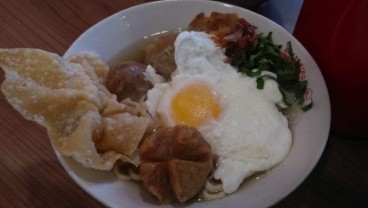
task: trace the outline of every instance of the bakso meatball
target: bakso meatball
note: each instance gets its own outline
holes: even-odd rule
[[[176,65],[174,57],[174,43],[178,34],[176,33],[170,33],[163,36],[158,37],[153,40],[152,43],[147,46],[146,50],[145,63],[151,65],[154,69],[155,67],[156,72],[164,77],[164,78],[169,79],[172,72],[176,71]]]
[[[196,196],[203,188],[207,178],[212,168],[213,160],[210,145],[205,141],[200,133],[197,129],[185,126],[179,125],[174,127],[164,128],[159,129],[151,135],[146,138],[140,147],[139,154],[141,160],[140,171],[140,175],[144,187],[162,203],[170,203],[174,201],[184,202]]]
[[[139,101],[142,97],[146,96],[148,90],[152,88],[153,85],[146,79],[144,73],[147,66],[134,62],[126,62],[112,67],[109,71],[106,81],[106,86],[108,90],[112,93],[117,95],[118,102],[128,98],[134,101]]]

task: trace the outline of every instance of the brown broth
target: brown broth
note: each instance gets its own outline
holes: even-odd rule
[[[178,33],[184,30],[181,28],[179,28],[168,31],[164,31],[155,33],[151,35],[145,37],[138,41],[131,44],[120,52],[119,54],[110,61],[110,65],[115,65],[124,62],[128,61],[132,61],[146,65],[145,60],[146,49],[151,42],[156,38],[162,36],[168,35],[174,33]]]
[[[137,42],[131,44],[126,48],[120,52],[117,56],[112,59],[111,64],[112,65],[116,65],[120,63],[128,61],[132,61],[143,64],[145,63],[145,50],[147,46],[151,43],[152,39],[153,38],[146,38],[148,39],[143,39]]]

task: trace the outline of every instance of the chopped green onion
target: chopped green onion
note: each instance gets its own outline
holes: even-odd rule
[[[257,69],[247,70],[246,69],[245,74],[250,77],[259,77],[257,76],[261,75],[262,71],[260,68],[255,68]]]
[[[291,106],[294,104],[298,105],[305,110],[309,110],[312,106],[312,104],[304,105],[304,97],[307,87],[307,80],[299,80],[301,69],[301,63],[299,59],[295,58],[295,55],[293,51],[291,41],[287,42],[286,46],[285,53],[281,51],[282,46],[273,44],[272,31],[265,36],[262,33],[257,36],[257,40],[251,45],[239,54],[233,54],[229,51],[227,55],[229,58],[229,63],[238,69],[242,73],[250,77],[256,78],[257,88],[263,90],[265,82],[269,77],[265,77],[262,72],[268,71],[277,75],[276,81],[279,85],[280,90],[283,96],[283,101],[287,106]]]
[[[305,112],[312,108],[313,106],[313,101],[311,98],[311,101],[307,104],[301,107],[301,109]]]
[[[257,89],[263,89],[264,87],[265,81],[271,79],[275,80],[275,78],[271,76],[266,74],[267,75],[263,75],[257,78],[256,81],[257,85]]]
[[[264,87],[264,83],[265,83],[264,79],[263,79],[260,77],[256,79],[257,87],[257,89],[263,89]]]

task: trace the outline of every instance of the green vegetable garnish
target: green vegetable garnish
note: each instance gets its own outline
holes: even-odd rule
[[[266,80],[272,79],[275,80],[275,78],[271,76],[267,75],[261,75],[263,76],[259,76],[256,80],[257,85],[257,89],[262,89],[264,88],[264,84]]]
[[[272,78],[278,82],[280,90],[283,96],[283,100],[286,106],[290,107],[293,105],[299,105],[302,110],[305,111],[309,110],[312,106],[312,102],[305,104],[304,94],[305,94],[307,87],[307,80],[299,80],[301,69],[301,61],[295,57],[290,41],[287,43],[285,52],[281,51],[282,46],[274,44],[272,38],[272,33],[270,32],[266,37],[262,33],[257,36],[257,40],[252,44],[249,45],[245,50],[241,51],[230,49],[232,50],[227,50],[225,54],[229,57],[229,63],[238,69],[238,71],[248,76],[257,78],[256,80],[258,89],[263,89],[265,80]],[[271,72],[277,75],[276,80],[274,77],[261,73],[267,71]]]

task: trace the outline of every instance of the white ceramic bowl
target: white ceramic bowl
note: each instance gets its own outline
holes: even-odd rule
[[[309,174],[318,161],[324,149],[328,137],[330,124],[330,106],[328,94],[324,80],[316,63],[302,45],[290,34],[280,26],[266,18],[245,9],[224,3],[210,1],[184,0],[182,1],[171,1],[155,2],[136,6],[117,13],[105,19],[89,29],[78,38],[67,51],[64,57],[83,52],[92,52],[101,56],[105,61],[110,62],[119,54],[132,44],[154,34],[186,26],[196,14],[203,11],[208,14],[213,11],[236,13],[258,27],[257,32],[267,33],[272,31],[275,43],[285,45],[286,41],[291,41],[295,52],[300,58],[306,69],[306,75],[309,82],[309,86],[313,91],[314,107],[302,116],[293,129],[293,143],[290,153],[284,161],[273,169],[271,173],[257,180],[252,180],[242,185],[238,191],[220,200],[204,202],[192,203],[190,207],[235,207],[268,207],[290,194]],[[56,152],[60,161],[66,170],[75,181],[79,185],[91,195],[104,204],[110,207],[156,207],[160,206],[155,201],[139,184],[132,182],[124,182],[117,180],[113,174],[109,172],[98,171],[84,168],[69,158],[65,158]],[[165,205],[160,207],[185,206],[190,204],[184,205]]]

